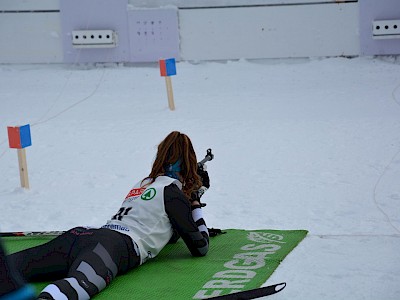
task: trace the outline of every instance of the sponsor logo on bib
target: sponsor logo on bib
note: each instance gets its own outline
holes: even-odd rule
[[[132,197],[137,197],[141,195],[145,190],[145,188],[143,187],[141,188],[133,188],[128,194],[125,198],[125,200]]]
[[[141,196],[141,199],[146,201],[150,200],[154,198],[156,194],[156,190],[154,188],[150,188],[146,190],[145,190]]]

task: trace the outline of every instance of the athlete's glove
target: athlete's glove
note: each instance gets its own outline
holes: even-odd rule
[[[198,190],[192,193],[191,197],[191,201],[198,201],[202,207],[207,205],[205,203],[201,203],[200,200],[200,199],[205,192],[210,186],[210,181],[208,173],[206,170],[206,165],[202,164],[204,165],[199,165],[197,171],[198,175],[201,177],[202,185]]]
[[[197,171],[198,174],[201,178],[202,182],[202,186],[204,186],[207,190],[210,186],[210,181],[208,173],[206,169],[206,165],[204,163],[203,165],[199,165]]]
[[[227,232],[225,232],[220,229],[212,228],[208,228],[209,235],[210,237],[214,237],[221,234],[225,234]]]

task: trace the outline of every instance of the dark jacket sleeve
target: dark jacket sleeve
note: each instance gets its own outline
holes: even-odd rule
[[[199,211],[192,213],[191,205],[182,192],[174,183],[164,188],[164,198],[165,208],[175,233],[175,238],[178,234],[182,238],[193,256],[204,256],[208,251],[209,239],[208,232],[205,221],[202,217],[197,220],[194,220],[193,215],[197,216],[202,214]],[[201,210],[201,208],[197,208],[194,210]]]

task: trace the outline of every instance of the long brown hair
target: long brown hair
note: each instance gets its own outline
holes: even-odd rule
[[[165,174],[165,167],[176,162],[179,158],[181,161],[181,171],[179,172],[183,186],[182,190],[186,196],[190,199],[191,193],[201,187],[201,180],[197,173],[197,158],[192,144],[190,138],[186,135],[177,131],[173,131],[159,144],[157,154],[150,173],[146,179],[150,179],[150,183],[154,182],[157,177]]]

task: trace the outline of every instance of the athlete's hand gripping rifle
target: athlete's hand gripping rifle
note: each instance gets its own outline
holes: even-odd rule
[[[192,200],[195,200],[199,202],[202,207],[207,205],[204,203],[200,203],[200,199],[204,193],[210,186],[210,182],[208,174],[205,163],[211,160],[215,157],[214,156],[211,149],[208,149],[205,158],[199,162],[198,163],[198,168],[197,172],[199,176],[200,176],[202,181],[202,185],[197,191],[192,194]]]

